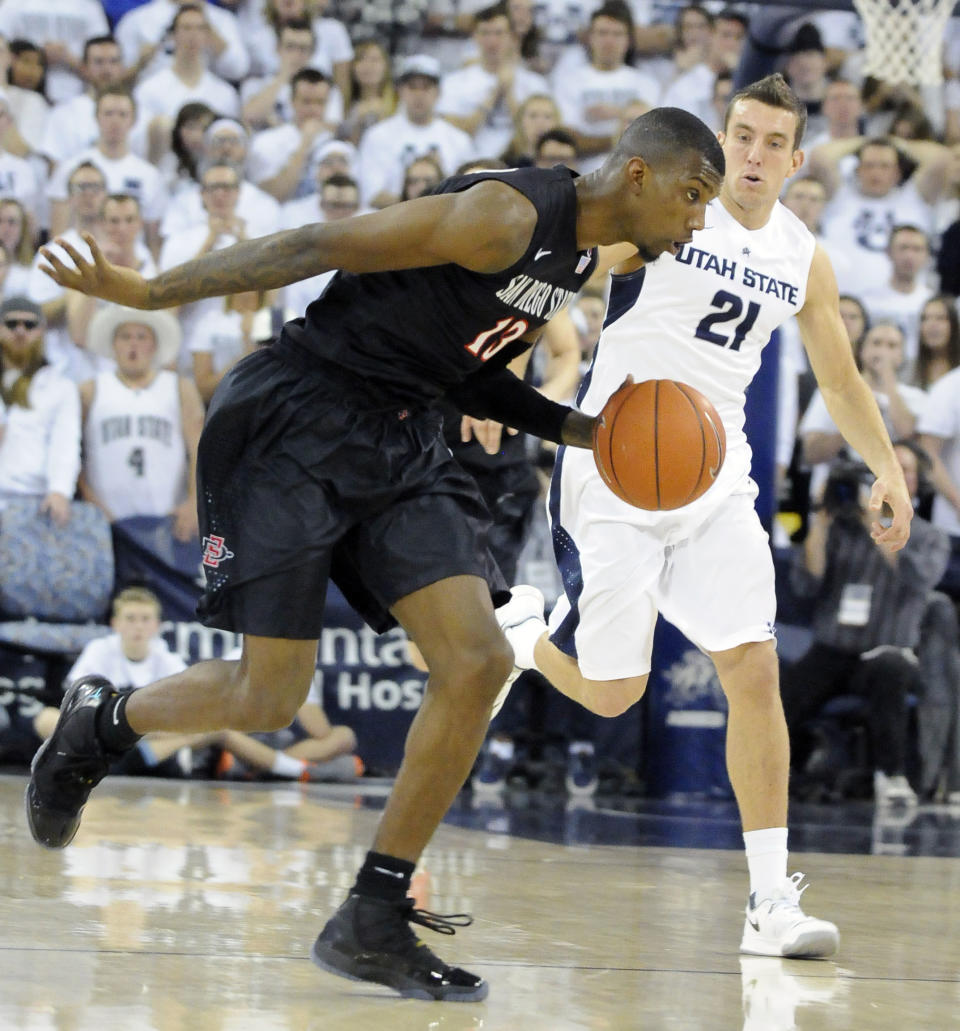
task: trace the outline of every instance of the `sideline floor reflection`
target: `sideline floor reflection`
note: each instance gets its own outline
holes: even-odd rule
[[[425,855],[412,886],[419,905],[441,912],[473,912],[476,923],[453,938],[423,937],[446,958],[482,973],[492,984],[488,1001],[473,1005],[419,1003],[319,972],[306,957],[314,936],[349,888],[379,819],[377,800],[352,790],[109,780],[94,794],[75,844],[62,852],[42,852],[29,840],[22,814],[23,777],[0,778],[0,1031],[287,1031],[626,1031],[630,1029],[724,1031],[945,1029],[954,1026],[960,994],[960,861],[906,855],[928,823],[941,848],[954,817],[920,812],[905,825],[892,826],[863,811],[853,824],[883,854],[810,853],[796,862],[812,881],[808,909],[840,923],[842,940],[838,962],[802,963],[737,956],[746,881],[740,849],[624,845],[629,836],[665,839],[702,821],[718,846],[731,819],[722,804],[686,808],[661,802],[625,815],[598,805],[482,805],[465,795]],[[827,837],[837,823],[804,821]],[[564,843],[546,840],[558,827]]]

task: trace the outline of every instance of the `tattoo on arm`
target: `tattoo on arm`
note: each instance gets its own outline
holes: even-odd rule
[[[211,252],[159,274],[148,282],[148,298],[152,308],[168,307],[206,298],[253,290],[266,290],[281,287],[329,270],[331,266],[324,264],[320,256],[326,249],[321,245],[318,225],[310,225],[239,243],[227,248]]]

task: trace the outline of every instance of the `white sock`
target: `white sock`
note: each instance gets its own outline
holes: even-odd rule
[[[514,660],[516,665],[522,669],[535,669],[534,649],[537,642],[547,631],[546,623],[540,619],[531,617],[518,626],[507,629],[506,635],[514,651]]]
[[[277,752],[270,771],[273,775],[282,777],[295,778],[299,777],[306,767],[306,763],[302,760],[289,756],[282,752]]]
[[[771,895],[774,889],[780,885],[787,877],[787,839],[788,831],[786,827],[773,827],[743,833],[750,880],[750,889],[758,901]]]

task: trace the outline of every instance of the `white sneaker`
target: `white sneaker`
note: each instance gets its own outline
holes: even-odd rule
[[[796,873],[783,881],[770,897],[758,900],[752,892],[746,908],[746,917],[740,951],[749,955],[800,958],[824,958],[835,954],[839,944],[839,931],[833,923],[807,916],[800,907],[800,899],[807,886],[799,887],[804,874]]]
[[[876,804],[881,805],[896,804],[915,805],[919,802],[916,794],[904,775],[887,775],[877,769],[874,774],[874,791]]]
[[[525,638],[527,625],[534,619],[545,633],[547,628],[544,616],[544,596],[535,586],[521,585],[512,588],[510,601],[495,610],[496,620],[516,653],[521,650],[512,635],[521,627],[525,627]],[[523,671],[532,666],[532,657],[530,657],[531,665],[515,665],[496,698],[491,709],[491,720],[497,715],[504,703],[513,684]]]

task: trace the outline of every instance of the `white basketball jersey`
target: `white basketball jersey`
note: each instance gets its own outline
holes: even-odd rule
[[[633,273],[613,277],[606,318],[592,366],[584,380],[579,398],[582,411],[594,416],[630,373],[638,383],[650,379],[674,379],[694,386],[714,403],[726,431],[727,455],[717,482],[704,498],[744,488],[752,456],[743,430],[746,389],[760,366],[761,354],[773,331],[802,308],[816,240],[797,217],[778,201],[766,225],[757,231],[744,228],[716,198],[707,207],[705,225],[675,257],[667,253]],[[769,432],[775,432],[772,414]]]
[[[114,371],[100,373],[95,379],[95,395],[84,426],[84,471],[90,486],[116,519],[139,515],[160,516],[169,514],[186,496],[187,453],[182,428],[178,375],[168,370],[160,370],[147,388],[132,389],[121,382]]]

